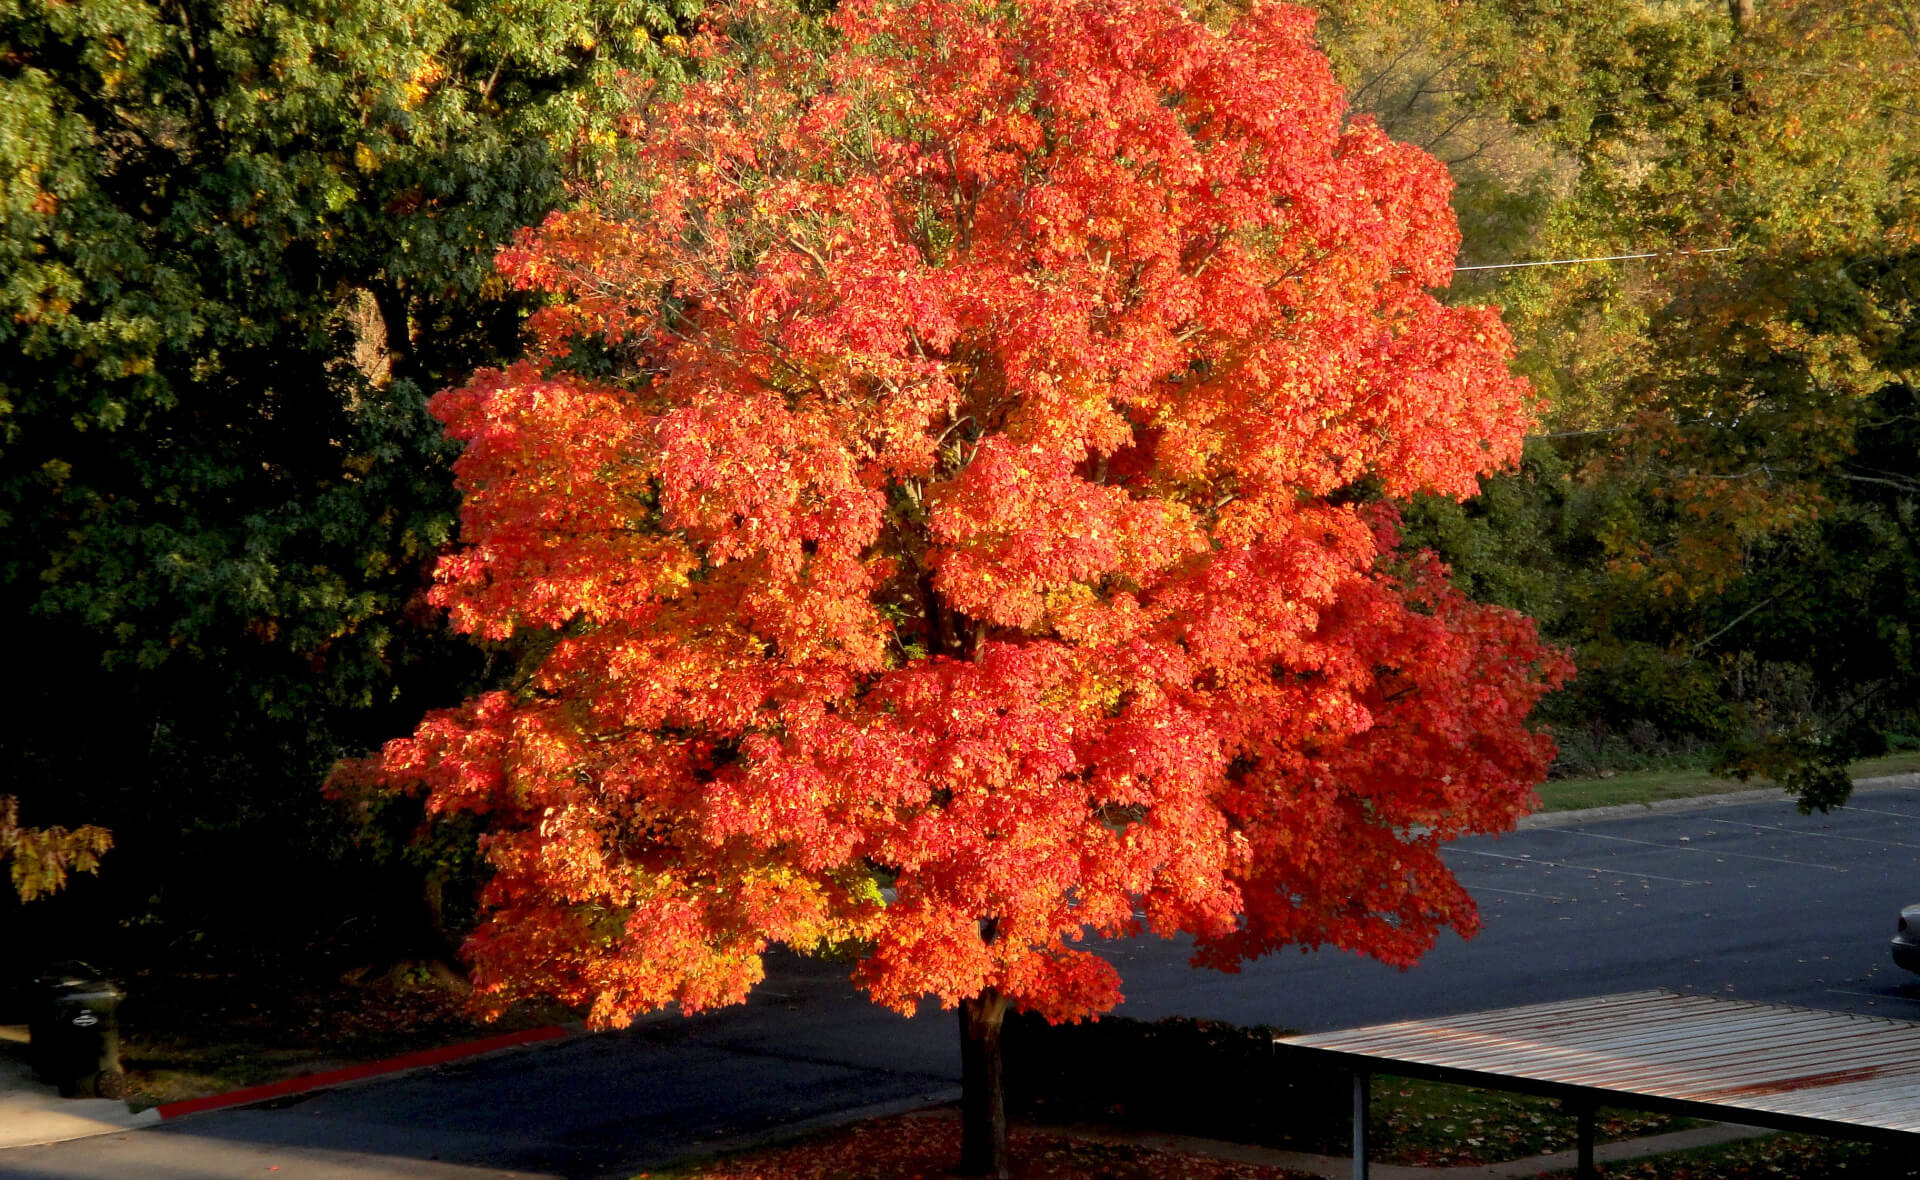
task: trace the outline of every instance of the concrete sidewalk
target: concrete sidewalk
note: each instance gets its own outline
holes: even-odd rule
[[[60,1097],[56,1087],[38,1081],[26,1057],[27,1033],[24,1026],[0,1026],[0,1148],[44,1144],[154,1125],[161,1120],[156,1109],[133,1113],[124,1101],[101,1099],[68,1099]]]

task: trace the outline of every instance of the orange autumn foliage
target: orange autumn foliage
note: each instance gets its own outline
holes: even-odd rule
[[[432,810],[484,815],[493,874],[469,949],[481,988],[498,1000],[552,993],[615,1025],[672,1001],[687,1011],[744,999],[770,945],[857,944],[856,981],[884,1005],[954,1004],[989,988],[1058,1020],[1101,1013],[1121,998],[1115,969],[1074,943],[1085,935],[1192,934],[1199,961],[1224,967],[1288,944],[1333,944],[1406,965],[1448,927],[1471,934],[1476,909],[1438,856],[1448,838],[1512,826],[1553,751],[1523,720],[1567,666],[1522,616],[1463,600],[1431,561],[1398,558],[1392,512],[1351,492],[1472,494],[1476,476],[1514,460],[1529,411],[1497,314],[1437,303],[1458,243],[1442,166],[1346,112],[1304,10],[1262,2],[1217,34],[1167,0],[1023,0],[1016,10],[955,0],[843,0],[826,50],[804,47],[772,5],[737,5],[731,19],[756,29],[751,66],[715,32],[693,48],[708,76],[678,93],[636,95],[629,169],[501,255],[512,282],[550,294],[526,360],[437,396],[432,410],[461,442],[462,548],[441,562],[434,599],[475,636],[558,632],[524,683],[437,714],[343,776],[427,791]]]

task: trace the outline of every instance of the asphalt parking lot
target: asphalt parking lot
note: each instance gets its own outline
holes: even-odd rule
[[[1146,1017],[1181,1014],[1318,1031],[1387,1020],[1655,987],[1920,1019],[1920,979],[1893,966],[1886,949],[1901,905],[1920,899],[1920,786],[1859,791],[1848,808],[1802,817],[1783,794],[1734,805],[1546,827],[1456,842],[1443,855],[1480,904],[1485,929],[1469,943],[1447,935],[1419,966],[1403,972],[1343,953],[1280,954],[1234,975],[1207,980],[1164,961],[1153,943],[1114,950],[1129,978],[1127,1013]]]

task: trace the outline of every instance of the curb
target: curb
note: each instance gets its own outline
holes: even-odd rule
[[[280,1081],[151,1107],[162,1121],[221,1108],[246,1105],[394,1073],[430,1067],[531,1044],[568,1038],[580,1031],[574,1026],[551,1026],[498,1035],[469,1042],[401,1055],[383,1060],[301,1075]]]
[[[1790,798],[1780,787],[1747,789],[1722,793],[1661,800],[1648,803],[1631,803],[1576,810],[1536,812],[1523,817],[1516,823],[1516,829],[1551,828],[1604,820],[1701,809]],[[1920,787],[1920,773],[1905,773],[1854,780],[1854,792]]]

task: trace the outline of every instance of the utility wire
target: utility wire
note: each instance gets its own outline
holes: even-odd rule
[[[1459,272],[1551,266],[1610,261],[1642,259],[1666,256],[1678,256],[1724,252],[1736,249],[1732,246],[1699,250],[1626,254],[1567,259],[1504,263],[1453,267],[1453,271]]]

